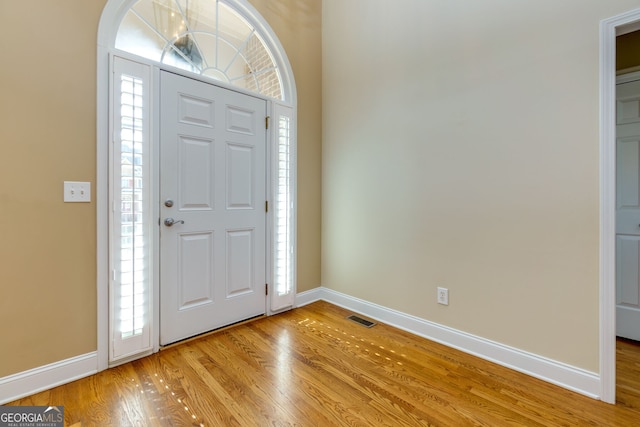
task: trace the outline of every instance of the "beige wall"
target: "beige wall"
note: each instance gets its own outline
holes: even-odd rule
[[[323,216],[322,283],[329,288],[479,336],[595,372],[599,371],[599,97],[599,21],[639,6],[637,0],[613,0],[605,2],[538,0],[433,1],[415,0],[323,0]],[[450,289],[450,306],[436,305],[436,286]]]
[[[0,109],[0,234],[0,334],[3,342],[0,354],[0,377],[13,373],[96,350],[96,204],[63,204],[62,199],[63,180],[95,182],[96,124],[96,33],[102,6],[101,1],[59,0],[54,2],[0,2],[0,25],[3,35],[0,39],[0,49],[2,53]]]
[[[322,112],[321,22],[322,2],[318,0],[249,0],[276,32],[292,65],[297,88],[298,112],[298,225],[297,234],[298,242],[297,282],[298,292],[306,291],[320,285],[321,192]]]
[[[105,1],[58,0],[32,2],[0,1],[0,27],[4,36],[0,40],[2,93],[0,97],[0,235],[0,336],[2,340],[0,355],[0,377],[96,350],[96,201],[89,204],[63,204],[62,199],[63,180],[91,181],[95,187],[96,165],[96,48],[98,23]],[[320,1],[281,1],[251,0],[274,29],[288,53],[298,85],[299,110],[299,290],[305,290],[320,284],[320,232],[321,72]]]

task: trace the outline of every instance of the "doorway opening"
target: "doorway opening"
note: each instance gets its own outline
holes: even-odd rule
[[[600,34],[601,38],[600,51],[600,171],[601,206],[600,273],[600,365],[601,400],[614,404],[616,400],[616,256],[616,78],[616,38],[640,29],[640,8],[602,21]]]
[[[640,30],[617,36],[616,41],[616,214],[616,336],[640,342],[640,277],[638,273],[640,260],[640,164],[640,98]]]

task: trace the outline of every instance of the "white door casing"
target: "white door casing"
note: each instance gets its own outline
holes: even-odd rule
[[[115,42],[123,17],[138,0],[107,0],[100,18],[97,37],[97,71],[96,138],[97,168],[95,192],[97,219],[97,370],[100,371],[123,361],[112,360],[109,354],[113,339],[110,333],[109,283],[113,267],[109,255],[109,243],[115,236],[109,224],[109,218],[114,207],[108,190],[115,183],[110,181],[109,166],[112,162],[119,162],[119,157],[110,158],[111,139],[112,123],[112,88],[110,83],[113,72],[111,65],[113,54],[147,65],[151,68],[152,136],[154,144],[160,127],[157,123],[159,104],[157,95],[159,71],[164,67],[154,62],[115,49]],[[291,270],[287,293],[270,292],[271,307],[267,310],[281,310],[294,305],[295,285],[295,273],[296,175],[296,114],[297,94],[292,68],[283,47],[273,29],[248,0],[226,0],[259,34],[281,73],[282,101],[267,100],[269,111],[281,109],[277,115],[289,118],[291,125],[286,137],[291,155],[287,168],[290,175],[290,217],[286,219],[292,231],[287,243],[293,246],[287,260]],[[159,241],[159,223],[156,230],[153,234],[153,257],[147,260],[152,266],[150,293],[146,295],[152,308],[145,318],[151,329],[152,352],[159,350]],[[267,192],[273,198],[274,206],[279,204],[277,173],[277,153],[270,153],[271,161],[268,172],[271,181]],[[273,280],[272,264],[280,265],[273,255],[274,248],[280,244],[268,230],[268,279]],[[159,196],[156,188],[158,180],[158,155],[154,146],[151,158],[153,173],[151,189],[154,198]],[[281,132],[273,125],[270,136],[276,141]],[[158,217],[157,206],[161,204],[156,200],[154,204],[154,223]],[[141,348],[131,358],[143,356],[148,353]],[[270,211],[269,216],[275,220],[275,215]],[[282,287],[274,285],[278,290]]]
[[[161,75],[160,176],[160,344],[164,345],[229,324],[266,313],[265,285],[266,281],[266,131],[265,127],[266,101],[196,80],[163,71]]]
[[[600,393],[599,398],[605,402],[613,404],[616,402],[616,293],[615,268],[616,262],[615,243],[616,231],[615,227],[616,207],[616,161],[615,157],[616,122],[615,118],[616,108],[616,37],[640,29],[640,7],[600,21],[600,76],[599,80],[600,100],[600,157],[600,317],[600,332],[599,359]]]
[[[616,335],[626,338],[640,340],[640,75],[637,80],[619,83],[616,87],[616,222]]]

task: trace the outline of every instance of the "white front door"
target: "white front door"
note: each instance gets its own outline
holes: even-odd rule
[[[266,101],[163,71],[161,75],[160,92],[160,237],[160,344],[164,345],[226,325],[266,313],[265,285],[266,281],[266,214],[265,210],[266,190]]]
[[[616,335],[626,338],[640,341],[640,80],[617,84],[616,141],[617,172],[616,217],[616,287],[617,292],[616,305]]]

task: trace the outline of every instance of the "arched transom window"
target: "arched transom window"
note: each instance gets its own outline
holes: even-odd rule
[[[173,66],[202,75],[276,99],[284,99],[280,70],[261,36],[252,25],[223,0],[139,0],[128,10],[119,27],[115,44],[115,48],[155,61]]]

